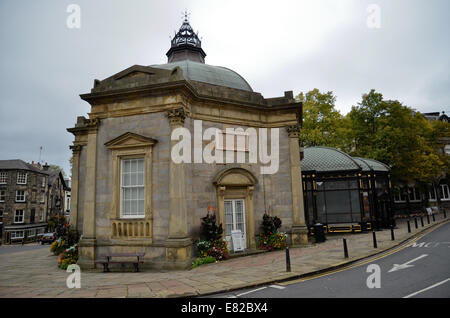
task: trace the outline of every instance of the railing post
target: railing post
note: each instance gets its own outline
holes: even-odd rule
[[[291,272],[291,268],[290,257],[289,248],[287,245],[286,250],[286,272]]]
[[[347,238],[343,238],[344,255],[345,258],[348,258],[349,257],[348,252],[347,244],[346,239]]]

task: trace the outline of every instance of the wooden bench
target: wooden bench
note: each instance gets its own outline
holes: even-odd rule
[[[139,264],[143,264],[144,262],[142,258],[144,257],[145,253],[113,253],[109,254],[103,254],[99,256],[104,257],[107,259],[103,261],[97,261],[94,263],[98,264],[102,264],[104,269],[103,272],[110,272],[109,268],[109,264],[119,264],[123,265],[128,264],[133,264],[135,271],[135,272],[139,272]],[[136,257],[136,260],[112,260],[113,256],[115,258],[127,258]]]

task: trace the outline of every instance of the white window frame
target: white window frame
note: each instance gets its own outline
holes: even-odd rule
[[[44,221],[44,213],[42,209],[40,209],[39,216],[39,218],[40,222]]]
[[[429,197],[429,201],[432,202],[436,202],[437,200],[437,192],[435,187],[433,186],[431,190],[431,191],[428,192]],[[434,193],[434,199],[432,199],[432,195],[430,194]]]
[[[17,184],[27,184],[27,175],[29,174],[22,172],[18,172],[17,175]],[[24,175],[24,179],[23,177]]]
[[[6,198],[6,190],[0,190],[0,202],[5,202]]]
[[[14,223],[24,223],[24,210],[22,209],[18,209],[20,210],[15,210],[14,217]],[[21,219],[21,221],[16,221],[16,220],[19,216]],[[18,214],[18,212],[21,212],[21,215]]]
[[[0,184],[7,184],[8,182],[8,172],[0,172]]]
[[[402,200],[402,193],[403,189],[400,187],[394,187],[394,203],[402,203],[406,202],[406,197],[405,200]],[[398,193],[398,196],[395,194]]]
[[[45,188],[46,182],[46,178],[44,177],[42,177],[41,187]]]
[[[40,201],[40,203],[45,203],[45,193],[43,192],[41,192]]]
[[[450,190],[447,184],[442,184],[440,185],[441,197],[441,201],[450,201]],[[444,189],[446,189],[446,194],[448,195],[445,195],[445,193]]]
[[[408,187],[408,194],[409,202],[421,202],[420,193],[419,191],[419,195],[416,187]],[[410,190],[413,195],[414,199],[411,199],[410,194]]]
[[[145,218],[145,209],[146,205],[145,200],[146,200],[145,195],[146,166],[145,168],[146,162],[145,157],[138,157],[134,158],[122,158],[120,164],[120,218],[125,219],[130,219]],[[128,161],[131,163],[133,161],[142,161],[143,168],[142,175],[142,184],[128,185],[124,185],[124,175],[128,173],[124,173],[124,163]],[[138,198],[137,200],[132,199],[127,201],[138,201],[143,200],[143,211],[138,211],[134,214],[124,214],[124,206],[125,202],[124,195],[125,189],[138,189],[136,190],[143,189],[142,193],[143,197],[142,199]]]
[[[29,229],[28,231],[28,235],[26,236],[31,237],[35,237],[36,233],[36,230],[34,229]]]
[[[15,231],[11,231],[10,234],[10,238],[13,239],[19,239],[24,238],[24,231],[22,230],[17,230]],[[21,233],[21,236],[16,236],[17,233]],[[14,232],[14,237],[13,235]]]
[[[16,190],[16,194],[15,201],[18,202],[26,202],[26,191],[24,190]],[[19,192],[23,192],[23,195],[19,195]],[[23,199],[19,199],[19,197],[23,197]]]

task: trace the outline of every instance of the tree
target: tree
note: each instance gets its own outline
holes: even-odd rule
[[[430,183],[446,169],[448,158],[440,155],[436,142],[439,136],[446,132],[439,124],[432,124],[419,113],[395,100],[384,100],[382,94],[371,90],[368,94],[364,94],[358,106],[354,106],[347,116],[353,128],[351,133],[354,147],[350,155],[376,159],[391,166],[394,182],[406,184],[411,182],[422,185]]]
[[[49,165],[49,168],[56,171],[61,171],[62,174],[64,178],[66,178],[66,174],[64,170],[60,166],[56,165]]]
[[[346,148],[346,143],[348,132],[344,122],[343,117],[335,107],[336,98],[331,91],[322,93],[316,88],[304,94],[302,91],[295,99],[303,102],[303,119],[302,128],[300,134],[300,140],[304,146],[326,146],[338,148]]]

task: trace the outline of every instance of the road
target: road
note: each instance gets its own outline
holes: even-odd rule
[[[318,298],[412,298],[416,297],[431,298],[450,298],[450,221],[421,236],[416,240],[400,247],[377,256],[352,264],[345,268],[324,274],[276,284],[209,296],[212,297],[237,298]]]
[[[2,254],[6,254],[20,252],[38,249],[41,248],[45,248],[49,249],[49,245],[48,244],[44,245],[42,245],[38,243],[29,243],[23,245],[19,244],[9,245],[0,245],[0,255]]]

